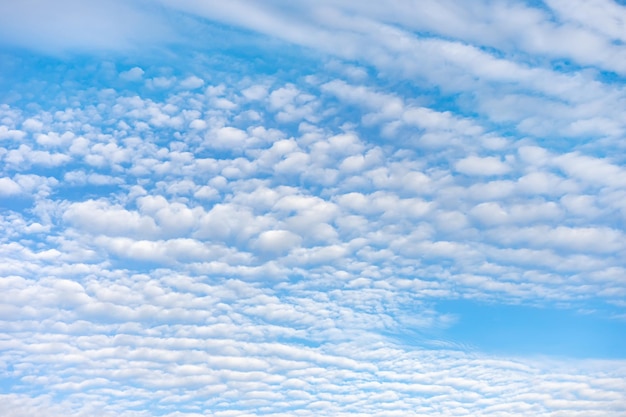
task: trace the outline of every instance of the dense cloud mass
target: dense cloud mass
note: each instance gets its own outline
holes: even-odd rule
[[[0,414],[8,417],[49,416],[195,417],[200,416],[623,416],[626,412],[626,235],[626,168],[624,159],[626,50],[623,29],[626,7],[612,1],[397,1],[390,2],[320,1],[58,1],[1,4],[0,10],[0,140]]]

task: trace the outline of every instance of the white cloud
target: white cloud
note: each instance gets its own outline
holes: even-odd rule
[[[626,37],[621,29],[626,22],[626,8],[616,2],[605,0],[593,0],[590,2],[577,2],[574,8],[570,4],[561,0],[549,0],[547,3],[558,13],[567,19],[600,33],[612,39],[626,41]]]
[[[245,144],[248,139],[248,136],[246,132],[240,129],[228,126],[230,127],[222,127],[212,132],[207,133],[206,138],[207,145],[218,148],[235,149],[239,149],[241,150],[245,148]]]
[[[142,80],[143,76],[145,72],[142,68],[138,67],[134,67],[126,71],[120,73],[120,78],[126,81],[130,81],[134,82]]]
[[[299,246],[302,239],[298,235],[286,230],[269,230],[261,233],[254,243],[253,245],[262,253],[267,253],[278,254],[287,252]]]
[[[47,177],[31,174],[18,174],[13,178],[25,192],[43,197],[48,196],[59,183],[59,181],[54,177]]]
[[[266,97],[267,93],[267,87],[263,85],[254,85],[242,90],[242,94],[249,100],[260,100]]]
[[[50,132],[47,134],[40,134],[36,135],[36,139],[37,143],[45,147],[63,147],[67,146],[71,142],[72,142],[75,136],[72,132],[66,132],[60,135],[55,132]]]
[[[189,90],[197,89],[203,86],[204,84],[204,80],[196,76],[190,76],[180,81],[180,86],[185,89],[191,89]]]
[[[510,171],[510,167],[498,157],[487,157],[469,156],[457,162],[455,165],[457,171],[468,175],[485,176],[502,175],[507,173]]]
[[[22,124],[22,127],[27,130],[30,131],[41,131],[44,127],[43,123],[39,120],[34,119],[32,118],[28,118],[30,119],[26,119]]]
[[[64,181],[69,184],[80,185],[90,184],[98,186],[99,185],[110,185],[121,184],[123,183],[123,179],[119,177],[115,177],[96,173],[92,173],[88,174],[83,171],[71,171],[66,173],[63,177]]]
[[[310,121],[314,121],[318,118],[315,112],[318,105],[314,96],[301,92],[292,83],[277,89],[269,93],[268,102],[270,110],[276,111],[276,117],[279,122],[294,122],[303,119]]]
[[[19,141],[23,139],[26,135],[26,133],[20,130],[12,129],[8,128],[7,126],[1,125],[0,126],[0,140],[8,140],[6,139],[12,140]]]
[[[119,206],[111,205],[106,200],[87,200],[87,201],[70,204],[65,210],[63,216],[64,220],[86,232],[91,234],[98,235],[102,234],[112,236],[152,236],[158,233],[158,229],[153,219],[149,217],[143,216],[136,212],[128,211]]]
[[[626,171],[615,165],[605,160],[598,158],[570,153],[555,158],[554,163],[568,174],[592,185],[601,186],[622,187],[626,185]]]
[[[155,77],[150,79],[146,81],[146,85],[153,88],[162,89],[170,88],[174,83],[176,81],[176,77],[167,77],[161,76],[163,77]]]
[[[16,195],[21,193],[22,189],[19,184],[14,181],[11,178],[3,177],[0,180],[0,194],[4,196]]]
[[[587,217],[593,218],[598,216],[601,214],[601,210],[596,205],[594,197],[590,195],[581,195],[567,194],[561,198],[561,202],[566,209],[575,214]]]

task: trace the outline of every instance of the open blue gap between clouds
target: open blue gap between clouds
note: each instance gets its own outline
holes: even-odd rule
[[[584,313],[546,306],[538,307],[519,305],[502,305],[466,300],[451,300],[437,303],[437,308],[443,312],[455,315],[458,321],[444,331],[444,335],[452,340],[474,346],[478,349],[502,355],[550,355],[566,358],[626,358],[626,321],[610,317],[618,311],[607,311]],[[605,308],[605,304],[599,303],[598,307]],[[593,304],[586,306],[592,308]]]

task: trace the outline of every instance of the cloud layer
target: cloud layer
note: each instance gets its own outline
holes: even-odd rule
[[[52,10],[41,2],[0,6],[4,63],[10,78],[0,108],[0,412],[7,416],[245,416],[373,415],[434,416],[619,416],[626,412],[626,362],[588,351],[583,358],[553,357],[506,352],[495,354],[449,335],[454,326],[479,326],[445,310],[444,301],[562,310],[619,324],[626,319],[625,171],[622,148],[624,88],[620,21],[624,7],[610,1],[596,0],[588,13],[553,0],[537,7],[515,2],[478,2],[470,8],[458,2],[391,2],[388,7],[350,2],[168,2],[61,2]],[[229,32],[234,48],[226,52],[208,35]],[[158,59],[146,51],[131,59],[126,51],[149,47],[163,51]],[[13,49],[22,46],[65,57],[54,59]],[[125,16],[112,32],[113,16]],[[72,30],[58,34],[59,24]]]

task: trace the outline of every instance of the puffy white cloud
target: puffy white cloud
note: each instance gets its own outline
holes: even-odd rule
[[[145,72],[142,68],[138,67],[132,67],[132,68],[126,71],[121,72],[120,74],[120,78],[126,81],[130,81],[134,82],[142,80],[143,76]]]
[[[5,155],[4,160],[9,164],[17,168],[29,164],[38,165],[46,167],[53,167],[62,165],[70,161],[72,159],[69,155],[61,153],[51,153],[47,151],[35,150],[30,147],[30,146],[22,144],[16,149],[11,150]]]
[[[626,184],[626,171],[615,165],[603,159],[571,153],[554,158],[554,163],[572,177],[579,179],[593,186],[599,186],[624,187]]]
[[[0,140],[13,140],[17,141],[21,140],[26,136],[26,132],[24,132],[20,130],[15,129],[11,129],[4,125],[0,125]]]
[[[39,120],[32,118],[28,118],[30,119],[26,119],[22,124],[22,127],[27,130],[32,132],[33,131],[37,132],[42,130],[44,126],[43,123]]]
[[[318,117],[315,111],[319,104],[313,95],[307,94],[300,91],[292,84],[288,84],[271,92],[268,97],[269,109],[276,112],[276,119],[281,122],[294,122],[303,119],[310,121],[316,121]]]
[[[253,244],[259,251],[263,253],[278,254],[286,252],[298,247],[302,239],[298,235],[286,230],[269,230],[261,233]]]
[[[243,150],[248,139],[248,136],[246,132],[237,128],[228,126],[226,127],[222,127],[213,132],[207,133],[206,138],[207,145],[212,147],[230,149]]]
[[[501,175],[508,173],[510,169],[509,165],[497,157],[486,157],[470,156],[458,161],[455,165],[456,171],[469,175],[484,176]]]
[[[203,86],[204,84],[204,80],[196,76],[190,76],[180,81],[180,87],[184,89],[191,89],[189,90],[197,89]]]
[[[0,194],[4,196],[16,195],[22,192],[20,185],[10,178],[2,177],[0,180]]]
[[[249,100],[259,100],[264,98],[267,94],[268,90],[266,86],[262,85],[254,85],[242,90],[243,96]]]
[[[96,185],[110,185],[121,184],[123,183],[123,179],[119,177],[115,177],[96,173],[92,173],[88,174],[83,171],[71,171],[66,173],[63,177],[64,181],[69,184],[78,185],[83,185],[87,184]]]
[[[152,236],[159,232],[154,220],[150,217],[140,215],[139,213],[126,210],[120,206],[112,205],[106,200],[88,200],[86,201],[69,204],[64,210],[63,219],[72,225],[90,234],[98,235],[102,234],[112,236]]]

